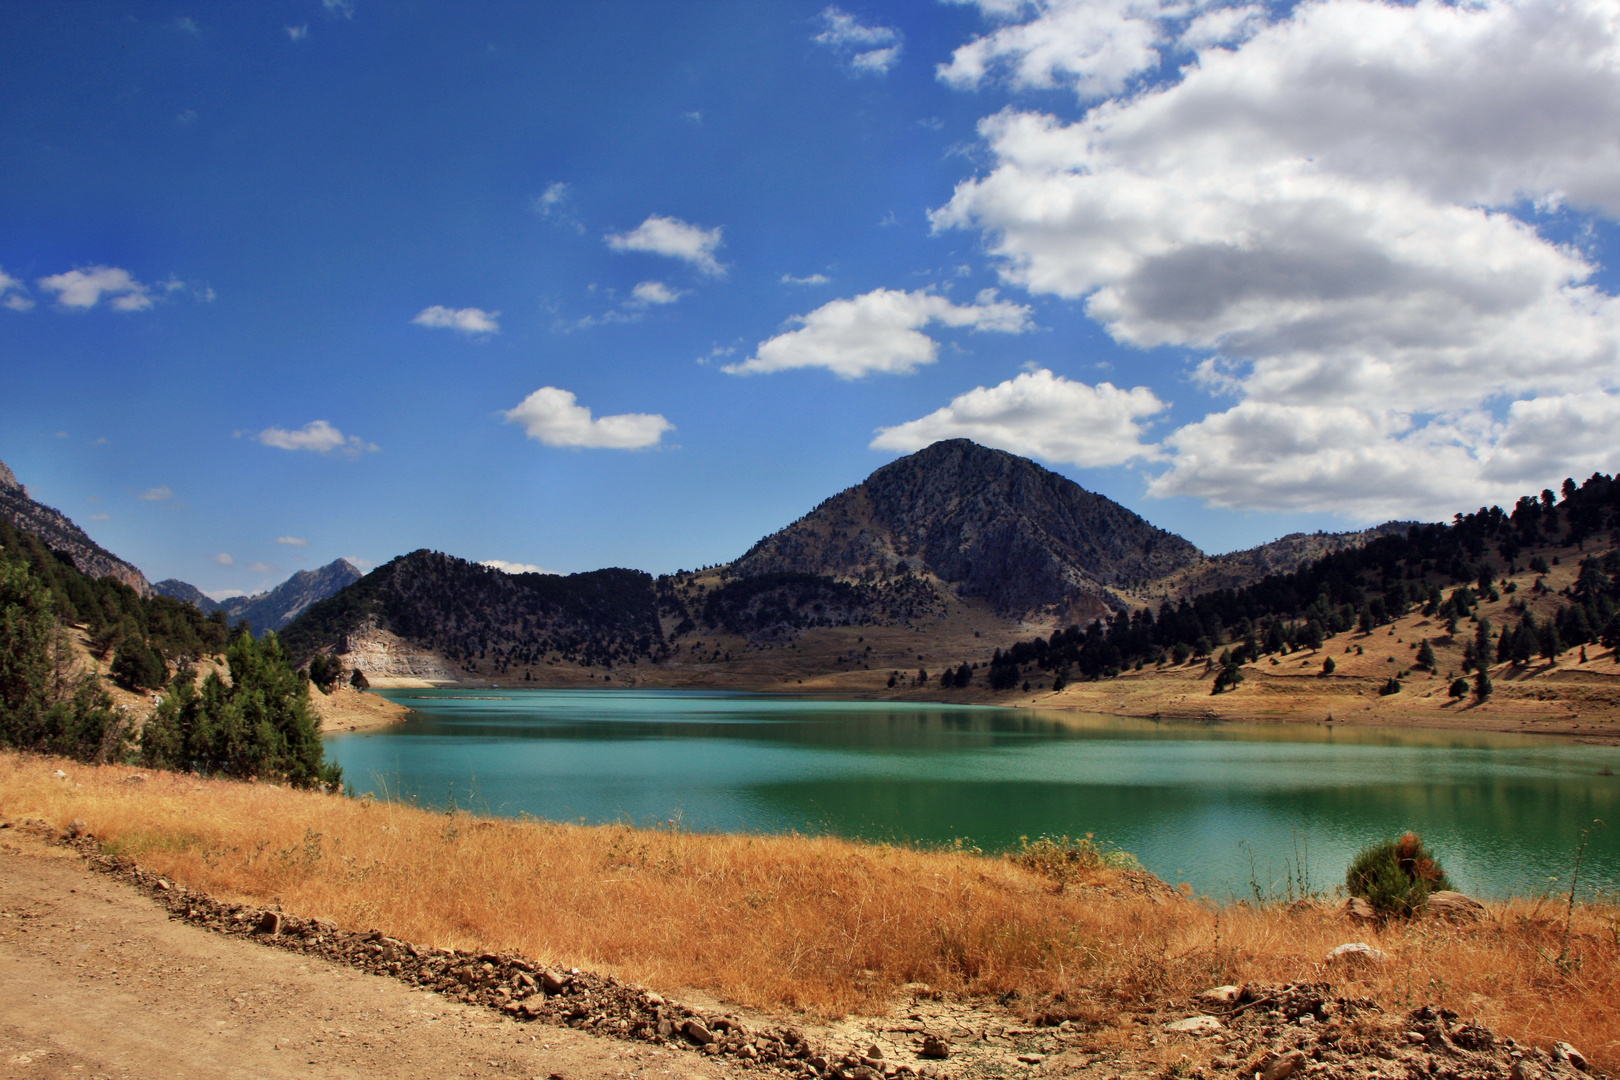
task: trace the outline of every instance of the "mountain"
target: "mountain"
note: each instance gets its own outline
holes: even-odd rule
[[[1272,575],[1289,574],[1328,555],[1360,547],[1383,536],[1404,535],[1419,521],[1391,521],[1364,530],[1335,533],[1294,533],[1255,547],[1211,557],[1150,582],[1139,593],[1140,598],[1153,601],[1185,599],[1222,589],[1240,589]]]
[[[189,583],[175,579],[166,579],[152,586],[153,592],[192,604],[206,614],[222,610],[231,623],[246,619],[258,635],[271,631],[280,631],[312,603],[330,596],[361,578],[360,570],[346,559],[340,559],[316,570],[297,572],[275,588],[252,596],[233,596],[217,602]]]
[[[363,577],[358,568],[344,558],[312,571],[299,571],[271,590],[256,595],[231,597],[217,603],[216,608],[224,611],[232,624],[245,618],[257,634],[281,630],[313,603],[331,596]]]
[[[205,614],[209,614],[221,606],[196,587],[186,582],[171,578],[155,583],[152,587],[154,592],[195,606]]]
[[[102,548],[61,512],[33,500],[8,466],[0,461],[0,515],[18,529],[36,536],[52,549],[69,557],[80,572],[92,577],[111,577],[128,585],[143,596],[151,595],[154,590],[140,570]]]
[[[847,664],[910,663],[936,647],[955,655],[1028,632],[1029,623],[1086,622],[1125,608],[1130,589],[1198,565],[1204,558],[1192,544],[1025,458],[954,439],[893,462],[752,547],[732,564],[657,578],[629,569],[570,575],[508,574],[439,553],[421,550],[398,558],[309,609],[281,634],[296,657],[330,650],[371,675],[450,681],[468,676],[527,679],[650,661],[660,678],[681,678],[698,664],[795,663],[836,647]],[[654,670],[641,666],[638,678],[655,678]]]
[[[1123,606],[1115,593],[1196,565],[1204,558],[1193,544],[1153,525],[1118,504],[1024,458],[958,439],[939,442],[877,470],[863,482],[827,500],[790,526],[761,540],[727,569],[732,576],[743,578],[785,573],[808,574],[848,581],[873,581],[917,571],[932,575],[962,598],[981,597],[1005,618],[1048,613],[1068,620],[1089,619]]]
[[[390,663],[407,653],[407,668],[455,666],[503,675],[512,664],[527,668],[553,659],[585,667],[606,666],[654,656],[664,643],[653,577],[637,570],[607,569],[567,576],[533,573],[513,575],[436,552],[420,550],[392,560],[331,597],[312,604],[281,636],[295,656],[302,657],[326,647],[347,655],[359,652],[390,653]],[[367,673],[410,674],[415,670],[387,670],[371,665]]]

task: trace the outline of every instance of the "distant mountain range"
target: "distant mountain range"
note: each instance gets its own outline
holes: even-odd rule
[[[726,663],[736,654],[797,648],[819,629],[858,628],[893,653],[923,654],[939,644],[966,620],[978,628],[963,631],[982,643],[1028,634],[1032,625],[1083,624],[1146,601],[1186,595],[1185,586],[1233,587],[1289,571],[1322,554],[1361,542],[1377,533],[1293,535],[1260,548],[1210,559],[1189,542],[1030,460],[962,440],[949,440],[897,460],[754,545],[737,560],[700,572],[654,577],[634,570],[604,570],[574,575],[506,574],[440,553],[420,550],[396,559],[333,596],[313,604],[282,636],[297,656],[324,650],[348,656],[369,674],[430,678],[556,678],[562,671],[677,660],[701,649],[709,662]]]
[[[1082,624],[1132,606],[1243,585],[1283,572],[1405,524],[1352,533],[1292,535],[1261,547],[1210,558],[1189,542],[1028,459],[963,440],[948,440],[892,462],[756,544],[734,561],[703,572],[654,577],[636,570],[608,569],[573,575],[509,574],[434,551],[412,551],[363,576],[347,559],[295,575],[268,592],[216,602],[185,581],[169,579],[150,586],[139,570],[102,549],[65,516],[34,501],[0,463],[0,512],[19,528],[35,534],[89,575],[117,577],[146,594],[159,593],[251,624],[256,632],[276,630],[300,657],[322,650],[366,656],[398,673],[445,681],[467,675],[513,677],[514,670],[604,668],[689,654],[700,646],[723,652],[796,648],[805,635],[821,629],[868,628],[900,650],[919,654],[956,619],[972,623],[971,637],[1009,638],[1039,625]]]
[[[110,577],[123,582],[144,596],[153,593],[152,587],[140,570],[102,548],[62,513],[34,500],[5,464],[0,461],[0,514],[15,527],[38,537],[50,548],[69,557],[79,571],[93,577]]]
[[[222,609],[233,624],[246,618],[256,632],[282,629],[313,602],[331,595],[362,577],[359,569],[343,558],[314,571],[300,571],[270,591],[252,596],[236,596],[217,603],[191,584],[171,578],[152,585],[140,570],[102,548],[64,514],[33,499],[8,466],[0,461],[0,516],[22,531],[35,535],[53,550],[68,557],[79,571],[94,578],[111,577],[128,585],[144,596],[158,594],[191,603],[206,613]]]
[[[191,584],[175,579],[166,579],[152,586],[153,591],[195,605],[205,612],[223,611],[233,625],[245,618],[257,634],[283,629],[311,604],[332,595],[361,578],[360,570],[346,559],[340,559],[315,570],[297,572],[281,584],[266,592],[249,596],[235,596],[216,602]]]

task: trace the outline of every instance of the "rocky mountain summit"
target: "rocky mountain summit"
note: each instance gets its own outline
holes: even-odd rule
[[[154,590],[141,571],[98,545],[78,526],[60,511],[35,501],[6,465],[0,461],[0,515],[18,529],[36,536],[52,549],[69,557],[78,571],[94,577],[111,577],[128,585],[142,595],[150,595]]]
[[[939,442],[877,470],[860,484],[830,498],[786,528],[761,540],[728,568],[736,578],[785,573],[813,574],[851,581],[869,581],[917,571],[930,573],[965,597],[985,597],[1005,617],[1047,612],[1071,620],[1094,617],[1121,606],[1111,591],[1158,579],[1201,562],[1201,552],[1187,540],[1154,526],[1122,506],[1024,458],[958,439]]]
[[[189,583],[169,578],[153,587],[155,591],[198,607],[204,612],[223,611],[231,623],[246,619],[257,634],[281,630],[313,603],[331,596],[362,577],[360,570],[346,559],[340,559],[312,571],[298,571],[279,585],[263,593],[230,597],[217,603]]]

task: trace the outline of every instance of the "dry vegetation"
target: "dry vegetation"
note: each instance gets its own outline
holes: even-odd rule
[[[1491,906],[1489,919],[1461,928],[1430,920],[1381,927],[1348,925],[1326,904],[1220,907],[1180,897],[1148,875],[1103,867],[1067,868],[1067,881],[973,852],[916,850],[823,838],[712,835],[497,820],[154,771],[133,783],[129,767],[94,767],[9,753],[0,757],[0,816],[41,818],[61,828],[77,818],[112,851],[132,856],[148,869],[224,898],[270,904],[431,946],[520,951],[553,964],[593,968],[664,989],[698,988],[745,1006],[833,1014],[880,1010],[904,983],[918,982],[969,995],[1016,995],[1016,1005],[1031,1018],[1070,1019],[1105,1029],[1218,984],[1329,978],[1392,1009],[1424,1001],[1444,1004],[1521,1040],[1575,1042],[1602,1068],[1620,1065],[1620,937],[1615,906],[1577,904],[1567,940],[1558,899]],[[1329,948],[1363,939],[1391,956],[1380,969],[1322,972]]]

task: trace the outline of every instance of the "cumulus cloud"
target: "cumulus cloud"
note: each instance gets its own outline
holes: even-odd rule
[[[481,565],[509,574],[535,573],[540,574],[554,574],[555,572],[546,570],[536,565],[517,562],[510,562],[498,559],[488,559],[479,561]]]
[[[234,559],[232,555],[226,552],[221,552],[212,556],[212,561],[224,566],[229,566],[234,564]]]
[[[819,20],[823,30],[811,39],[836,53],[854,74],[884,74],[899,61],[903,46],[900,30],[892,27],[862,23],[859,19],[835,6],[829,6],[820,13]]]
[[[173,491],[166,485],[149,488],[139,493],[137,497],[145,501],[157,502],[171,499],[174,495]]]
[[[283,28],[290,40],[295,42],[303,40],[308,36],[308,24],[302,24],[297,26],[285,25]]]
[[[917,420],[880,430],[870,447],[910,452],[944,439],[965,438],[1015,453],[1082,467],[1111,466],[1161,456],[1157,447],[1142,441],[1144,431],[1138,420],[1161,412],[1167,407],[1149,388],[1120,389],[1106,382],[1094,386],[1061,377],[1041,368],[991,387],[978,387],[953,399],[947,406]]]
[[[135,280],[129,272],[120,268],[99,265],[84,269],[77,269],[38,279],[37,284],[46,291],[55,294],[59,305],[63,308],[85,310],[93,308],[106,296],[114,310],[129,312],[150,309],[154,302],[149,287]]]
[[[1120,343],[1187,348],[1203,354],[1195,379],[1238,403],[1172,434],[1173,464],[1150,488],[1157,495],[1193,495],[1219,505],[1335,511],[1365,518],[1439,507],[1432,486],[1447,484],[1446,504],[1512,497],[1519,483],[1543,484],[1523,463],[1571,473],[1582,453],[1537,418],[1551,408],[1572,423],[1609,414],[1620,377],[1620,304],[1595,284],[1591,258],[1536,231],[1522,208],[1613,218],[1620,214],[1620,24],[1607,0],[1444,3],[1322,0],[1271,18],[1259,7],[1051,2],[995,5],[1004,17],[1030,14],[960,49],[940,77],[964,87],[997,77],[1024,86],[1069,86],[1084,98],[1118,91],[1173,51],[1197,55],[1172,82],[1094,105],[1076,122],[1010,109],[980,122],[993,164],[931,215],[935,229],[980,229],[1007,283],[1079,302]],[[1612,462],[1620,452],[1620,429],[1592,424],[1593,457]]]
[[[675,302],[684,294],[659,281],[644,281],[633,287],[630,304],[642,307],[671,304]]]
[[[433,305],[422,310],[410,321],[414,324],[426,327],[452,329],[468,334],[492,334],[499,331],[498,317],[500,313],[476,308],[451,309],[441,305]]]
[[[615,252],[648,252],[678,259],[689,263],[708,276],[722,276],[726,269],[715,259],[715,252],[722,242],[722,227],[706,229],[672,217],[651,215],[633,230],[625,233],[609,233],[605,238],[608,247]]]
[[[829,283],[830,279],[825,275],[818,273],[814,273],[806,276],[795,276],[791,274],[783,274],[780,281],[785,284],[802,285],[821,285]]]
[[[621,414],[593,418],[591,409],[578,403],[572,392],[548,386],[534,391],[517,406],[502,413],[505,422],[521,425],[529,437],[549,446],[590,448],[635,449],[658,445],[664,433],[675,427],[659,414]]]
[[[31,309],[35,302],[28,296],[26,288],[22,281],[10,276],[0,269],[0,305],[19,312]]]
[[[353,459],[364,453],[378,451],[379,447],[356,436],[346,436],[326,420],[313,420],[300,429],[290,430],[273,427],[258,432],[254,437],[261,445],[288,450],[314,452],[325,455],[336,454]]]
[[[322,6],[329,16],[353,20],[354,15],[354,5],[353,0],[321,0]]]
[[[278,568],[273,564],[262,561],[256,561],[248,565],[247,569],[254,574],[269,574],[277,572]]]
[[[280,545],[299,547],[307,547],[309,543],[308,539],[292,536],[283,536],[276,538],[275,542]]]
[[[1030,328],[1030,310],[1024,306],[996,299],[993,289],[983,292],[972,305],[957,305],[932,292],[880,289],[849,299],[834,300],[807,314],[789,320],[798,326],[761,343],[751,358],[721,368],[731,374],[757,374],[809,367],[824,367],[843,379],[857,379],[873,373],[908,374],[937,358],[938,343],[920,331],[934,322],[948,327],[1019,334]]]

